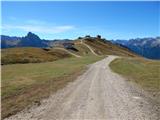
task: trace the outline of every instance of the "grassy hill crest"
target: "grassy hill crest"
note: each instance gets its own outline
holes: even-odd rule
[[[90,55],[98,55],[100,56],[111,55],[128,56],[133,57],[138,56],[132,52],[128,49],[123,47],[112,44],[111,42],[104,39],[99,38],[95,37],[85,37],[83,38],[77,39],[72,41],[68,41],[62,42],[60,41],[55,44],[54,47],[46,48],[27,47],[23,47],[13,48],[2,49],[2,64],[6,64],[25,63],[33,63],[46,62],[53,61],[64,58],[71,57],[81,57]]]

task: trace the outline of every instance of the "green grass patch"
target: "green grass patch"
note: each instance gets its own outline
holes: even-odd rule
[[[133,81],[141,86],[146,90],[151,93],[157,96],[160,91],[160,61],[146,60],[147,59],[137,58],[119,58],[115,60],[110,64],[111,69],[115,72],[123,75],[127,77],[129,81],[130,80]]]
[[[23,109],[27,106],[43,98],[47,97],[51,94],[59,89],[64,87],[67,83],[72,81],[76,79],[76,77],[82,73],[82,72],[86,67],[86,65],[93,63],[103,58],[104,57],[90,56],[86,57],[76,58],[72,58],[74,57],[58,60],[53,62],[39,63],[19,64],[6,65],[2,66],[2,116],[3,118],[11,115]]]

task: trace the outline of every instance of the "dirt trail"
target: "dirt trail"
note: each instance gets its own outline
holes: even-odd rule
[[[58,47],[54,49],[58,49],[63,50],[72,55],[76,57],[82,57],[73,53],[68,50],[67,50],[64,48],[60,48],[59,49]]]
[[[95,51],[87,44],[82,41],[84,40],[81,40],[81,44],[85,45],[94,55],[99,56],[96,52],[95,54]]]
[[[34,106],[28,110],[27,109],[5,120],[156,120],[160,119],[160,115],[159,117],[155,107],[152,103],[153,101],[148,97],[146,95],[143,90],[128,82],[124,78],[119,75],[112,72],[108,66],[110,62],[116,58],[115,56],[110,56],[102,60],[91,65],[87,71],[75,81],[66,86],[64,89],[60,90],[49,98],[50,99],[43,100],[40,106]]]

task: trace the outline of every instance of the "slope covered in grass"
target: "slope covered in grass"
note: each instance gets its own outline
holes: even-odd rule
[[[38,103],[38,101],[42,98],[47,97],[54,92],[55,92],[59,89],[63,88],[67,83],[72,81],[75,80],[78,75],[80,75],[87,65],[97,61],[103,58],[104,57],[90,56],[86,56],[80,58],[72,57],[55,61],[51,62],[41,63],[18,64],[6,65],[2,66],[2,116],[3,118],[11,115],[23,109],[27,106],[32,104],[33,103]]]
[[[28,47],[14,48],[2,49],[2,64],[6,64],[25,63],[36,63],[43,62],[52,61],[64,58],[73,56],[73,55],[69,53],[73,53],[76,56],[84,56],[93,55],[93,52],[96,54],[101,55],[110,55],[129,56],[133,56],[131,57],[138,56],[126,48],[116,45],[115,45],[110,42],[103,39],[94,38],[90,37],[91,38],[85,38],[74,40],[72,45],[70,41],[67,42],[66,40],[65,44],[69,44],[66,46],[70,46],[67,48],[65,47],[63,42],[59,42],[59,48],[63,48],[67,50],[59,49],[53,49],[57,47],[53,47],[52,49],[44,49],[40,48]],[[93,51],[92,51],[88,48],[91,48]]]
[[[76,54],[77,54],[81,56],[85,56],[92,55],[91,51],[84,45],[80,43],[77,43],[74,45],[75,47],[78,51],[71,51],[74,52]]]
[[[110,41],[108,41],[101,39],[93,38],[95,39],[84,39],[83,42],[84,42],[91,47],[92,47],[92,48],[97,54],[102,55],[107,55],[105,54],[110,55],[115,55],[124,56],[128,56],[132,57],[137,56],[137,55],[128,49],[117,45],[112,44]]]
[[[2,53],[1,51],[2,57],[2,64],[7,64],[24,63],[36,63],[43,62],[52,61],[63,58],[70,57],[71,55],[62,50],[57,50],[51,49],[53,50],[48,49],[44,49],[31,47],[26,47],[22,48],[16,48],[2,49]]]
[[[114,72],[118,73],[125,76],[130,80],[138,84],[139,85],[154,96],[157,100],[158,102],[160,99],[160,61],[156,61],[144,59],[136,58],[121,58],[114,60],[110,65],[110,66]]]

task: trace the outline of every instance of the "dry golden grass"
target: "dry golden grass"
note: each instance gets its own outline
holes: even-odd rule
[[[25,108],[26,106],[31,105],[34,103],[39,103],[39,101],[43,98],[47,97],[51,94],[62,88],[70,82],[76,79],[77,76],[81,74],[88,64],[95,62],[98,60],[102,59],[104,57],[90,56],[85,56],[87,57],[75,58],[77,57],[72,57],[55,61],[53,62],[37,63],[21,64],[3,65],[2,68],[2,118],[12,115]]]
[[[16,48],[2,49],[2,64],[7,64],[24,63],[36,63],[43,62],[52,61],[63,58],[70,57],[71,55],[61,50],[49,50],[49,51],[39,48],[27,47],[23,47],[25,48]]]
[[[160,61],[156,61],[147,59],[137,58],[121,58],[114,60],[110,65],[110,66],[112,69],[114,71],[127,77],[128,79],[129,80],[134,82],[141,86],[144,89],[153,95],[157,100],[158,101],[160,101],[160,67]]]
[[[89,40],[91,39],[88,39],[84,40],[85,43],[92,47],[97,54],[102,55],[107,55],[105,54],[110,55],[115,55],[124,56],[128,56],[132,57],[137,56],[136,54],[132,52],[125,48],[115,45],[108,41],[104,42],[103,40],[99,39]]]

